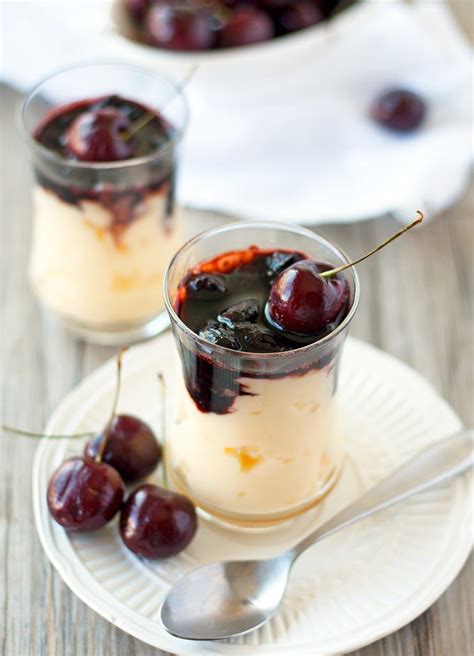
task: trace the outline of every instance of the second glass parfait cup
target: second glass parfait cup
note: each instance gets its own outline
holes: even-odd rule
[[[43,305],[75,332],[92,341],[111,344],[127,343],[157,333],[165,317],[161,291],[165,269],[171,257],[182,242],[180,219],[175,200],[178,148],[187,120],[187,108],[179,87],[167,78],[148,70],[121,64],[92,64],[74,67],[55,74],[38,84],[25,100],[22,112],[23,125],[31,152],[34,170],[33,232],[30,275],[34,291]]]
[[[358,303],[359,287],[355,271],[351,268],[343,272],[349,288],[349,303],[346,316],[334,330],[316,342],[290,350],[268,353],[238,351],[211,343],[191,330],[179,316],[180,291],[188,276],[201,270],[202,263],[214,261],[218,256],[223,273],[229,273],[236,262],[245,262],[255,245],[260,251],[298,251],[317,261],[337,266],[348,262],[346,256],[333,244],[311,231],[285,224],[262,222],[243,222],[211,230],[196,237],[182,247],[171,262],[165,278],[165,301],[171,320],[180,360],[175,391],[175,405],[168,429],[166,444],[166,471],[170,486],[190,496],[202,511],[227,523],[250,527],[261,527],[291,518],[314,506],[329,492],[337,480],[342,460],[337,392],[337,377],[343,344]],[[242,299],[248,291],[242,288]]]

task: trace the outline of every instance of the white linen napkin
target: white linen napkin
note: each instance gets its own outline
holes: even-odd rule
[[[389,212],[409,221],[418,207],[433,215],[455,201],[468,179],[471,160],[472,107],[470,98],[471,80],[471,51],[443,2],[410,6],[395,2],[362,7],[351,29],[338,29],[338,21],[326,28],[332,35],[322,46],[316,30],[290,48],[275,48],[270,56],[231,61],[216,66],[203,60],[187,90],[192,117],[183,148],[179,195],[181,202],[196,207],[218,210],[244,218],[280,220],[311,224],[362,219]],[[42,76],[73,62],[98,58],[138,60],[140,56],[119,37],[106,36],[109,3],[6,2],[4,6],[4,54],[1,78],[25,90]],[[428,104],[428,116],[422,128],[412,135],[400,136],[381,129],[366,115],[371,99],[388,88],[401,86],[418,91]],[[157,53],[157,66],[167,69],[167,60]]]

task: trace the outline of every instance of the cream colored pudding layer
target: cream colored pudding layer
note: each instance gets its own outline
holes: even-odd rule
[[[278,379],[240,379],[247,391],[256,396],[238,396],[230,413],[224,414],[206,413],[199,411],[185,387],[182,375],[178,376],[178,382],[176,414],[167,443],[168,468],[176,486],[189,492],[198,503],[205,504],[223,512],[251,515],[280,513],[297,508],[318,496],[334,464],[333,454],[337,449],[336,403],[333,394],[334,374],[326,369],[310,371],[302,376],[289,376]]]
[[[147,195],[135,218],[115,238],[110,230],[113,218],[110,212],[95,201],[83,201],[79,206],[64,202],[54,193],[37,185],[34,196],[34,222],[31,267],[31,279],[37,295],[47,306],[63,316],[88,325],[132,323],[150,319],[163,310],[162,285],[165,268],[182,241],[177,216],[172,217],[171,231],[164,228],[166,194],[158,192]]]

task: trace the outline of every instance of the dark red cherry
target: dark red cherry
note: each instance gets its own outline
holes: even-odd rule
[[[286,33],[297,31],[318,23],[324,19],[324,15],[318,7],[309,0],[297,0],[277,13],[275,19],[276,24],[281,32]]]
[[[220,47],[236,47],[266,41],[274,36],[274,26],[269,16],[265,12],[250,6],[243,6],[237,8],[231,15],[229,19],[218,32],[217,38],[217,42]]]
[[[90,162],[104,162],[124,160],[133,156],[134,139],[127,140],[123,138],[131,125],[131,121],[121,112],[114,108],[109,107],[95,111],[88,111],[81,114],[75,119],[65,135],[65,145],[70,154],[80,160]]]
[[[310,335],[323,329],[336,320],[347,304],[349,292],[347,282],[343,279],[335,276],[325,279],[320,274],[328,267],[311,260],[303,260],[284,270],[275,280],[272,285],[267,306],[268,318],[284,331],[304,335]]]
[[[104,451],[101,460],[115,468],[126,482],[132,482],[145,477],[154,471],[161,459],[162,450],[152,430],[147,424],[136,417],[129,415],[121,414],[114,417],[108,430]],[[84,450],[85,458],[95,459],[99,452],[105,434],[101,432],[88,442]]]
[[[338,7],[341,1],[342,0],[316,0],[316,4],[326,18],[332,15]]]
[[[148,12],[145,21],[146,29],[152,44],[162,48],[184,51],[194,51],[205,50],[213,47],[215,40],[215,34],[211,16],[205,9],[182,6],[174,6],[169,3],[165,4],[157,3],[152,6]]]
[[[125,491],[124,482],[117,471],[105,463],[100,463],[79,457],[74,457],[66,460],[56,471],[50,480],[47,491],[47,502],[49,510],[54,520],[63,527],[71,531],[91,531],[99,529],[106,525],[118,512],[122,504]]]
[[[413,92],[405,89],[394,89],[383,94],[374,101],[371,107],[370,112],[373,119],[382,126],[396,132],[410,132],[416,130],[420,125],[425,117],[426,109],[425,104],[421,98]]]
[[[193,504],[187,497],[152,484],[144,484],[135,489],[129,497],[121,513],[120,524],[120,532],[123,542],[133,553],[146,558],[167,558],[180,552],[188,545],[194,536],[197,528],[197,515]]]
[[[125,5],[129,13],[133,18],[139,22],[143,21],[146,13],[150,5],[151,0],[125,0]]]

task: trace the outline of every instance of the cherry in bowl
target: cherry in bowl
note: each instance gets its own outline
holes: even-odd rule
[[[196,6],[196,7],[171,3],[159,2],[152,5],[145,18],[145,27],[150,43],[156,46],[172,50],[185,51],[195,51],[206,50],[212,47],[215,41],[215,33],[210,15],[206,7]]]
[[[316,24],[324,20],[324,16],[322,12],[315,3],[310,0],[297,0],[275,12],[275,22],[280,33],[284,34],[300,30]]]
[[[274,27],[271,19],[267,13],[257,8],[250,6],[243,6],[237,8],[218,32],[217,37],[217,45],[221,47],[237,47],[266,41],[272,38],[275,33]]]
[[[152,1],[150,0],[125,0],[125,6],[129,13],[135,20],[139,22],[143,21]]]

